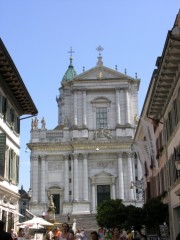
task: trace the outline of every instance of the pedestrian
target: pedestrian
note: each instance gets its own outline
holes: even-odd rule
[[[104,240],[105,235],[105,231],[103,227],[101,227],[100,229],[99,227],[98,234],[99,236],[99,240]]]
[[[46,240],[52,240],[54,237],[54,235],[51,229],[48,229],[46,233]]]
[[[141,237],[138,231],[134,231],[134,235],[133,240],[141,240]]]
[[[10,233],[4,231],[4,227],[5,223],[4,222],[0,220],[0,239],[3,240],[13,240]]]
[[[120,229],[117,227],[116,226],[113,230],[112,240],[127,240],[126,234],[124,233],[122,229]]]
[[[129,230],[128,228],[127,232],[127,236],[128,240],[133,240],[133,234],[130,228]]]
[[[74,221],[72,227],[72,229],[74,233],[75,235],[77,231],[76,227],[77,223],[76,225],[76,219],[72,220]]]
[[[11,229],[11,236],[13,240],[17,240],[17,236],[18,238],[17,234],[14,229]]]
[[[105,233],[105,240],[111,240],[112,238],[112,234],[110,230],[108,228]]]
[[[86,234],[83,227],[82,229],[81,227],[80,231],[80,235],[82,239],[83,240],[87,240],[87,238]]]
[[[67,217],[68,223],[70,220],[70,214],[68,212]]]
[[[24,237],[25,236],[25,232],[24,232],[23,228],[19,228],[18,237]]]
[[[70,228],[68,224],[66,222],[62,224],[62,230],[59,236],[59,240],[74,240],[74,235],[73,234],[69,232]]]
[[[79,229],[77,229],[77,232],[75,234],[75,239],[78,240],[82,240],[82,237],[80,233],[82,231]]]
[[[60,231],[59,227],[55,227],[57,228],[54,230],[54,239],[57,240],[59,239]]]
[[[92,231],[91,234],[91,240],[99,240],[99,236],[97,232],[98,231]]]

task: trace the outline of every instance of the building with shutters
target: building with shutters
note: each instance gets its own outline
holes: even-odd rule
[[[137,193],[135,188],[130,188],[132,182],[142,178],[142,169],[140,163],[131,150],[131,146],[136,128],[137,124],[138,108],[138,93],[140,80],[129,76],[118,71],[104,66],[101,53],[102,47],[97,47],[99,53],[96,66],[78,75],[74,69],[72,56],[70,56],[70,64],[62,79],[59,89],[59,94],[56,99],[58,108],[57,126],[50,130],[46,129],[45,119],[42,119],[39,126],[37,117],[32,121],[30,142],[28,146],[31,151],[30,159],[31,165],[31,180],[32,196],[30,204],[30,211],[36,215],[40,215],[48,209],[49,196],[53,194],[53,198],[56,208],[56,214],[69,214],[96,213],[97,205],[107,199],[123,199],[124,204],[133,204],[139,206],[143,204],[142,195]]]
[[[168,31],[167,35],[161,56],[157,58],[156,64],[156,68],[153,73],[144,104],[141,115],[141,121],[139,122],[135,136],[135,145],[139,147],[139,155],[143,166],[144,182],[144,189],[145,203],[148,199],[153,198],[160,197],[163,203],[168,203],[169,207],[169,223],[170,239],[174,240],[180,231],[180,169],[180,87],[180,12],[178,12],[172,29]],[[144,147],[145,145],[149,147],[150,145],[154,147],[153,155],[151,150],[148,154]],[[148,128],[151,133],[151,145],[147,132]]]
[[[20,196],[18,192],[19,170],[20,140],[20,124],[21,116],[27,117],[28,116],[33,116],[37,114],[37,110],[30,96],[28,91],[21,78],[6,48],[1,39],[0,40],[0,219],[6,223],[5,227],[6,231],[10,231],[11,228],[14,228],[15,223],[17,223],[19,216],[19,198]]]

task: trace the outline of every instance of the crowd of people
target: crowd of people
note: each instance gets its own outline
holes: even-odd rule
[[[147,240],[146,236],[139,232],[132,229],[129,229],[126,231],[123,229],[116,227],[115,227],[111,229],[101,228],[97,231],[96,230],[91,232],[89,238],[87,236],[83,228],[79,228],[76,230],[72,230],[74,229],[69,226],[70,225],[66,222],[62,224],[61,229],[58,226],[54,229],[49,228],[44,235],[44,236],[43,240]],[[17,233],[12,229],[11,228],[11,233],[8,233],[4,231],[4,227],[5,223],[4,222],[0,220],[0,240],[17,240],[19,236],[20,237],[23,237],[23,233],[22,229]]]
[[[45,240],[77,240],[87,240],[87,238],[85,232],[83,228],[80,228],[75,231],[71,228],[70,227],[68,223],[64,223],[63,222],[61,230],[59,227],[57,227],[53,230],[49,229],[49,231],[48,229],[45,235]]]
[[[117,227],[115,227],[111,229],[100,228],[97,233],[98,234],[98,238],[96,238],[96,240],[129,240],[145,240],[147,239],[146,236],[139,232],[132,229],[127,229],[127,230]],[[94,240],[95,240],[95,239],[91,239]]]
[[[146,236],[139,232],[132,229],[129,229],[126,231],[123,229],[116,227],[112,229],[99,228],[99,230],[97,231],[92,231],[90,235],[90,238],[88,239],[86,234],[83,228],[80,228],[75,231],[71,228],[70,227],[67,223],[63,223],[62,225],[62,229],[61,230],[57,227],[54,231],[48,231],[46,235],[46,240],[94,240],[145,240],[147,239]]]

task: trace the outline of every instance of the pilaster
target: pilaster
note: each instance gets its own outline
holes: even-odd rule
[[[123,153],[121,152],[119,153],[118,154],[118,172],[119,188],[119,199],[124,199],[124,184],[123,171],[122,156]]]

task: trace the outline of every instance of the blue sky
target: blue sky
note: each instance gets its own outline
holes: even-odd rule
[[[142,107],[152,73],[155,67],[156,58],[161,55],[168,30],[171,30],[177,13],[178,13],[180,4],[179,0],[90,0],[0,0],[0,7],[1,11],[0,18],[0,36],[11,56],[39,112],[38,117],[41,120],[43,116],[46,121],[46,127],[49,129],[56,127],[58,122],[56,96],[59,94],[58,89],[60,86],[61,80],[69,64],[69,56],[68,52],[71,46],[74,52],[73,57],[73,64],[77,73],[82,73],[83,65],[86,71],[96,65],[98,55],[96,48],[100,45],[105,49],[102,53],[104,65],[115,70],[115,65],[119,66],[117,70],[123,73],[126,67],[128,76],[135,77],[136,71],[141,81],[139,92],[139,114],[141,111]],[[24,189],[28,190],[30,186],[30,154],[25,152],[26,144],[30,139],[31,119],[21,121],[21,144],[20,167],[20,179],[19,186],[23,185]]]

